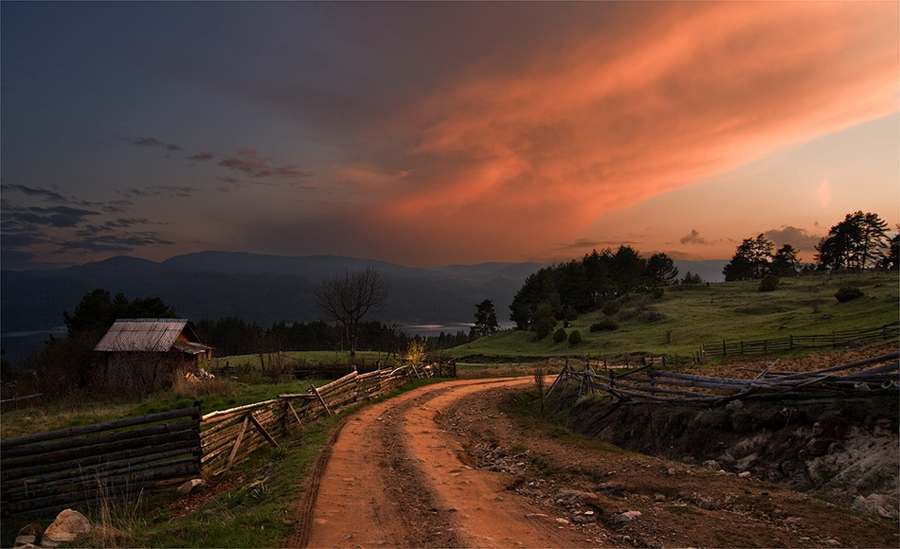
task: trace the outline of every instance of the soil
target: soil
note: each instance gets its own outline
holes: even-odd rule
[[[897,523],[871,514],[858,513],[752,476],[746,479],[727,472],[627,451],[610,444],[573,435],[567,430],[537,421],[524,428],[522,421],[504,412],[535,387],[533,378],[491,380],[460,380],[423,387],[362,409],[347,418],[313,483],[317,488],[307,492],[313,499],[299,505],[298,530],[286,546],[335,547],[900,547]]]

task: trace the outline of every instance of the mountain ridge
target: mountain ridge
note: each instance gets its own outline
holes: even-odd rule
[[[544,263],[489,262],[472,265],[456,264],[425,268],[407,267],[383,261],[334,255],[286,256],[210,250],[176,256],[160,262],[128,256],[117,256],[96,262],[49,270],[3,271],[0,316],[2,333],[47,329],[61,324],[63,310],[71,313],[84,295],[96,288],[103,288],[112,294],[123,293],[129,298],[160,297],[181,316],[195,320],[233,316],[266,327],[276,322],[312,321],[320,318],[314,299],[315,288],[323,281],[346,272],[371,267],[379,272],[391,288],[388,305],[372,318],[411,324],[459,324],[473,321],[476,303],[492,298],[499,319],[506,320],[508,307],[527,276],[548,265]],[[693,262],[674,260],[681,277],[688,271],[710,281],[719,281],[713,275],[720,274],[725,260]]]

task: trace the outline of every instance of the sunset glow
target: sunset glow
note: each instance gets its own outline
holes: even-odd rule
[[[900,219],[900,4],[894,2],[432,3],[2,4],[3,268],[86,262],[124,254],[159,260],[182,253],[211,249],[295,255],[328,254],[375,258],[412,266],[495,261],[560,261],[608,246],[629,244],[646,254],[659,251],[684,259],[728,258],[742,239],[765,232],[786,237],[810,261],[813,244],[849,211],[875,211],[893,227]]]

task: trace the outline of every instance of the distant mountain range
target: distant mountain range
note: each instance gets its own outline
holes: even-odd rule
[[[45,330],[63,323],[63,310],[71,313],[84,295],[96,288],[102,288],[114,295],[121,292],[129,298],[159,297],[182,317],[195,320],[233,316],[266,327],[276,322],[311,321],[321,318],[314,302],[314,290],[322,281],[344,273],[371,267],[377,270],[390,285],[389,303],[373,319],[398,321],[407,325],[435,324],[448,325],[473,322],[477,302],[492,298],[500,322],[508,320],[509,306],[526,277],[547,265],[539,263],[486,263],[475,265],[452,265],[429,268],[411,268],[380,261],[334,256],[289,257],[243,253],[209,251],[178,256],[159,262],[124,256],[67,268],[50,270],[4,271],[0,275],[0,330],[7,338],[11,332]],[[681,277],[688,271],[699,275],[706,281],[721,281],[724,260],[695,262],[675,261]]]

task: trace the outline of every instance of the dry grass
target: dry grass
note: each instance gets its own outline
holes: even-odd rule
[[[186,376],[186,372],[180,371],[175,373],[175,376],[172,387],[173,392],[180,397],[198,398],[202,396],[209,396],[214,395],[228,397],[234,395],[236,391],[232,383],[225,379],[219,378],[205,378],[198,381],[189,381]]]

